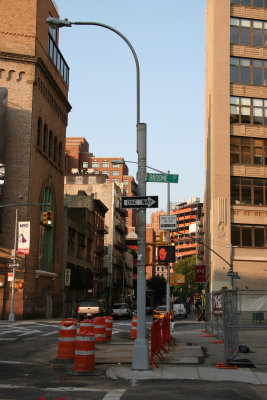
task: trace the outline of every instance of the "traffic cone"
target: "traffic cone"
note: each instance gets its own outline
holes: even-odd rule
[[[132,324],[131,335],[131,339],[136,339],[137,335],[137,318],[138,317],[134,316],[132,318]]]

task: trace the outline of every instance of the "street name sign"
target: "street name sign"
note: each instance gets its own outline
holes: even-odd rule
[[[173,174],[159,174],[147,173],[147,182],[154,182],[171,183],[178,183],[179,175]]]
[[[158,208],[158,196],[148,196],[140,197],[142,196],[138,197],[122,197],[122,208]]]
[[[175,215],[160,215],[159,220],[159,229],[162,230],[173,230],[177,228],[177,216]]]
[[[237,277],[238,275],[238,273],[236,272],[228,271],[227,274],[227,276]]]

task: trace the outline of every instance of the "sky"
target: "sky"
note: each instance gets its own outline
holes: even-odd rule
[[[147,165],[159,170],[179,175],[179,184],[170,184],[170,200],[174,202],[182,202],[197,196],[203,202],[204,190],[204,124],[205,48],[205,0],[67,0],[55,0],[57,5],[60,18],[82,22],[98,22],[113,27],[124,35],[132,45],[137,55],[140,68],[140,122],[147,124]],[[61,28],[59,34],[59,48],[70,68],[69,101],[72,105],[67,130],[67,137],[78,136],[85,137],[89,144],[89,151],[97,157],[122,157],[126,160],[137,162],[136,143],[136,65],[130,49],[121,37],[109,30],[98,26],[74,26],[70,28]],[[159,210],[167,210],[167,185],[163,183],[147,183],[147,195],[159,195]],[[137,164],[128,163],[129,173],[136,178]],[[148,214],[158,209],[151,209]]]

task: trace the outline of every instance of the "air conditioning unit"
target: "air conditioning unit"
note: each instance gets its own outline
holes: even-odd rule
[[[73,168],[71,170],[71,174],[75,174],[75,175],[79,174],[79,169]]]

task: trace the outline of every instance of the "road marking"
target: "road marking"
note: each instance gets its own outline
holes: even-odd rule
[[[39,333],[42,331],[38,330],[31,330],[29,331],[18,335],[18,337],[20,337],[30,335],[34,333]]]
[[[110,390],[111,391],[100,389],[87,388],[77,387],[62,387],[44,388],[29,386],[24,386],[8,384],[0,384],[0,388],[3,389],[30,389],[48,392],[80,392],[107,392],[107,393],[103,398],[103,400],[120,400],[120,399],[124,393],[125,393],[126,389],[122,389]]]
[[[125,393],[126,389],[116,389],[118,390],[113,390],[109,392],[104,396],[103,400],[119,400],[122,396]]]
[[[58,336],[59,332],[57,331],[54,331],[46,333],[39,335],[42,336],[47,336],[55,334],[57,334]]]
[[[15,340],[18,338],[0,338],[0,341],[10,341]]]

